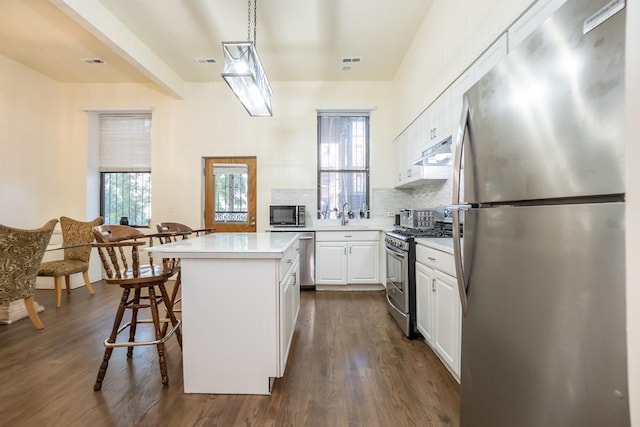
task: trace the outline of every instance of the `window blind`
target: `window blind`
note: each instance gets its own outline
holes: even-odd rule
[[[110,113],[101,113],[99,119],[99,153],[100,159],[99,166],[100,172],[151,172],[151,113],[120,113],[116,114]]]

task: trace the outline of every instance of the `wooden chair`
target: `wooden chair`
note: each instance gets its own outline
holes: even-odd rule
[[[131,227],[118,225],[103,225],[92,228],[97,242],[93,245],[98,249],[107,278],[104,281],[109,285],[119,285],[123,290],[122,297],[117,310],[110,336],[104,341],[105,351],[94,388],[95,391],[100,391],[112,352],[115,347],[127,347],[127,358],[133,357],[133,347],[143,345],[153,345],[157,348],[162,384],[168,384],[168,379],[164,344],[174,332],[181,348],[182,338],[180,328],[181,321],[176,318],[172,310],[172,303],[165,286],[168,279],[177,272],[173,260],[165,259],[155,262],[151,257],[148,264],[141,265],[140,260],[139,248],[145,244],[146,240],[156,238],[164,239],[170,237],[166,234],[146,235]],[[136,328],[142,323],[153,324],[155,340],[147,341],[135,341]],[[150,309],[151,319],[138,319],[139,309]],[[168,318],[159,318],[158,303],[164,303]],[[129,341],[117,341],[118,335],[129,328]],[[121,326],[125,310],[131,310],[131,320]],[[162,327],[170,323],[172,328]]]
[[[173,241],[180,239],[187,239],[190,235],[195,234],[195,237],[215,232],[215,228],[209,228],[193,229],[185,224],[173,222],[162,222],[156,225],[156,228],[159,233],[174,233]],[[175,306],[181,302],[181,298],[177,296],[181,285],[181,274],[179,271],[176,280],[172,290],[171,298],[175,313],[181,312],[181,309]]]
[[[91,221],[87,222],[78,221],[64,216],[61,216],[60,221],[63,239],[64,258],[60,260],[47,261],[42,263],[38,272],[38,276],[53,277],[56,294],[56,307],[61,307],[62,286],[61,282],[63,276],[65,280],[67,295],[71,292],[70,281],[70,274],[82,273],[85,285],[90,294],[95,294],[88,275],[89,263],[92,248],[91,244],[94,240],[93,227],[103,224],[103,218],[99,217]]]
[[[209,228],[193,229],[186,225],[180,223],[172,222],[162,222],[156,225],[157,231],[160,233],[167,232],[171,232],[175,233],[183,238],[187,238],[189,235],[194,234],[198,236],[211,233],[215,231],[215,228]]]
[[[34,297],[37,273],[46,249],[58,219],[52,219],[39,229],[26,230],[0,225],[0,304],[23,299],[28,314],[35,327],[40,330],[44,328],[35,308]]]

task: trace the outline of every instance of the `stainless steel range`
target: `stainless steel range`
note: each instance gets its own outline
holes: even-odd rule
[[[387,275],[386,279],[387,299],[389,311],[407,337],[412,338],[417,334],[415,324],[416,300],[415,262],[416,258],[415,237],[452,237],[452,228],[450,219],[443,210],[401,210],[400,227],[386,233],[385,238],[386,264]]]

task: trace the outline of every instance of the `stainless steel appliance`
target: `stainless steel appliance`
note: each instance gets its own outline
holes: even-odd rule
[[[570,0],[525,41],[466,93],[454,164],[453,231],[461,209],[465,209],[465,241],[454,238],[457,272],[463,309],[461,385],[461,426],[629,426],[625,320],[624,118],[625,1]],[[461,173],[464,177],[464,196],[459,201]]]
[[[415,237],[452,237],[451,222],[446,220],[439,210],[401,210],[401,226],[385,234],[386,269],[387,273],[386,282],[387,302],[389,312],[407,337],[414,337],[417,333],[415,324],[416,302],[415,264],[416,257]],[[419,224],[419,226],[407,226],[407,224]],[[403,227],[403,216],[412,220],[405,219]]]
[[[300,234],[299,243],[300,271],[300,286],[301,290],[315,290],[315,232],[311,231],[306,231]]]
[[[404,228],[419,229],[433,228],[437,214],[437,211],[426,209],[400,209],[400,226]]]
[[[269,209],[270,215],[270,226],[277,227],[305,227],[305,221],[306,209],[304,205],[270,205]]]
[[[268,230],[273,233],[278,232],[295,232],[299,233],[299,281],[301,290],[315,290],[315,231],[299,231],[294,228],[290,229],[283,228],[277,229]]]

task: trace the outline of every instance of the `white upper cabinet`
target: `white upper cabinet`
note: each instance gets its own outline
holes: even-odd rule
[[[539,0],[516,21],[508,30],[508,48],[510,52],[517,47],[522,41],[534,31],[550,16],[561,6],[567,1],[565,0]]]
[[[402,183],[405,171],[405,167],[404,164],[406,160],[406,148],[407,144],[402,140],[406,140],[404,132],[395,139],[393,143],[393,147],[395,158],[395,163],[394,186],[398,186]]]
[[[438,166],[429,166],[425,167],[413,164],[422,157],[423,151],[450,136],[454,128],[451,113],[451,90],[447,89],[424,111],[411,124],[394,142],[394,149],[396,157],[396,163],[395,186],[401,188],[418,186],[426,180],[445,180],[449,178],[450,167]]]
[[[421,146],[420,154],[415,160],[421,156],[423,151],[446,138],[452,135],[451,106],[451,91],[448,89],[435,100],[423,114],[427,116],[427,132],[426,137]]]
[[[475,78],[474,84],[479,80],[497,64],[502,59],[507,55],[508,49],[508,39],[506,31],[476,60],[472,66],[474,68]]]
[[[408,136],[408,147],[406,157],[406,166],[408,173],[408,177],[411,180],[419,179],[421,171],[420,166],[412,164],[414,161],[419,158],[421,152],[421,148],[425,137],[424,132],[424,127],[419,117],[409,126],[405,132]]]
[[[417,158],[416,153],[419,149],[417,136],[415,130],[410,127],[401,134],[394,142],[394,150],[396,158],[395,182],[394,186],[409,186],[421,179],[421,167],[413,164],[413,161]]]
[[[421,158],[424,151],[450,136],[454,145],[461,118],[464,93],[470,88],[506,56],[508,52],[515,48],[561,6],[567,1],[565,0],[538,0],[491,45],[477,59],[455,82],[423,112],[416,119],[395,141],[394,148],[396,156],[396,172],[394,186],[398,188],[407,188],[420,186],[427,180],[445,180],[450,178],[450,166],[419,166],[412,164]]]
[[[476,75],[476,70],[474,67],[469,67],[451,86],[451,114],[453,126],[452,128],[453,144],[457,142],[455,139],[460,123],[462,113],[463,99],[465,92],[473,86],[477,80]]]
[[[463,99],[465,92],[471,88],[477,81],[489,71],[502,59],[507,55],[507,33],[504,33],[461,75],[456,80],[450,87],[450,109],[451,133],[455,145],[455,139],[460,123],[462,113]]]

